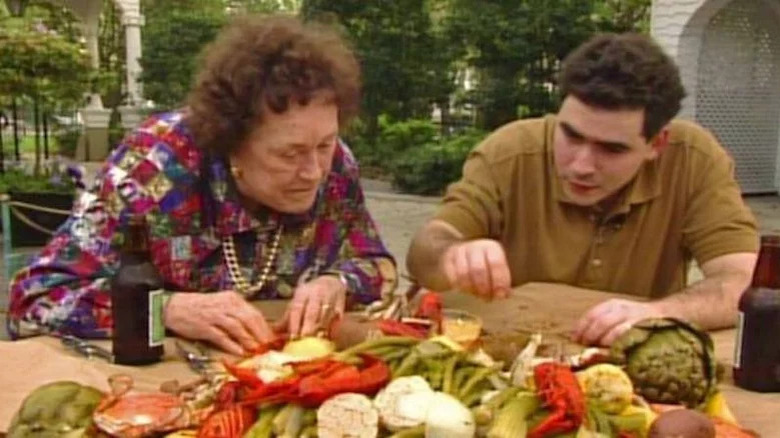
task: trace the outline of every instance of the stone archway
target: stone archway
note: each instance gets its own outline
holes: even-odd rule
[[[744,192],[749,193],[773,192],[777,190],[777,163],[780,138],[780,18],[765,0],[734,0],[716,13],[703,29],[700,49],[698,55],[695,98],[695,119],[716,134],[737,162],[736,175]]]
[[[716,133],[735,158],[738,178],[745,192],[758,192],[777,191],[780,184],[777,180],[780,171],[776,170],[780,146],[780,113],[773,117],[774,108],[780,107],[780,86],[777,82],[780,66],[780,50],[777,30],[780,25],[780,3],[775,0],[654,0],[652,11],[652,33],[656,39],[677,61],[688,96],[684,101],[680,117],[698,120]]]

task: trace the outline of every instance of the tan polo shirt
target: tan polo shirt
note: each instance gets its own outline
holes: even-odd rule
[[[465,165],[462,179],[450,186],[436,217],[453,225],[468,238],[489,237],[500,241],[505,247],[514,286],[533,281],[558,282],[593,289],[657,298],[684,289],[689,262],[694,259],[701,264],[715,257],[736,252],[758,252],[758,240],[755,219],[744,203],[733,175],[733,161],[710,133],[692,122],[676,120],[670,125],[670,144],[657,160],[646,162],[624,192],[622,199],[611,212],[604,214],[591,207],[582,207],[568,202],[554,166],[552,144],[556,118],[549,117],[518,121],[504,126],[485,139],[470,155]]]

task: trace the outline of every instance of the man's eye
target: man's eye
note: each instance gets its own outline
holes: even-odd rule
[[[602,150],[609,154],[619,154],[624,152],[627,150],[624,148],[619,146],[615,146],[606,145],[602,146]]]
[[[570,130],[565,128],[562,129],[562,130],[564,134],[570,141],[575,142],[581,142],[584,140],[581,136]]]
[[[295,158],[297,154],[298,153],[294,150],[287,150],[289,151],[282,152],[281,155],[284,158]]]

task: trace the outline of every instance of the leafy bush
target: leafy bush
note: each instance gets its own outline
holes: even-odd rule
[[[84,188],[83,177],[84,171],[81,166],[56,160],[46,164],[41,174],[37,175],[33,172],[30,166],[26,166],[22,163],[17,164],[16,167],[6,169],[0,176],[0,193],[17,192],[41,192],[72,193],[78,188]]]
[[[75,155],[78,144],[78,142],[82,132],[80,128],[76,127],[59,130],[61,131],[54,135],[58,145],[58,150],[60,155],[70,158],[75,158]]]
[[[398,122],[391,122],[388,117],[383,115],[379,119],[380,133],[374,145],[366,135],[366,126],[362,120],[355,120],[344,137],[360,163],[362,176],[385,178],[391,170],[391,164],[394,159],[408,150],[426,144],[437,142],[439,134],[439,127],[431,121],[414,119]]]
[[[443,193],[447,186],[460,178],[463,164],[470,151],[484,138],[485,133],[478,130],[470,129],[457,136],[446,138],[438,142],[429,142],[407,150],[395,159],[392,166],[393,185],[403,192],[422,195],[437,195]]]
[[[382,160],[401,154],[415,146],[432,143],[438,141],[439,128],[436,124],[429,120],[410,119],[410,120],[394,123],[380,122],[381,130],[378,140],[378,149]]]

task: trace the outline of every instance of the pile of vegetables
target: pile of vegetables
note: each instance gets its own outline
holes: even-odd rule
[[[481,350],[467,351],[441,335],[425,339],[402,336],[385,336],[364,341],[338,352],[330,341],[315,337],[297,340],[244,361],[226,366],[233,378],[222,384],[198,430],[179,430],[168,437],[246,437],[250,438],[281,437],[390,437],[467,438],[616,437],[655,438],[671,436],[700,437],[747,437],[754,436],[738,427],[717,387],[717,376],[710,338],[687,323],[671,320],[651,320],[640,323],[621,337],[610,351],[612,363],[583,363],[582,359],[570,361],[576,368],[535,354],[542,338],[536,334],[511,365],[493,359]],[[91,411],[99,402],[100,392],[68,382],[44,386],[27,398],[8,436],[33,436],[30,431],[89,431]],[[675,403],[678,409],[658,415],[658,406],[649,403]]]

